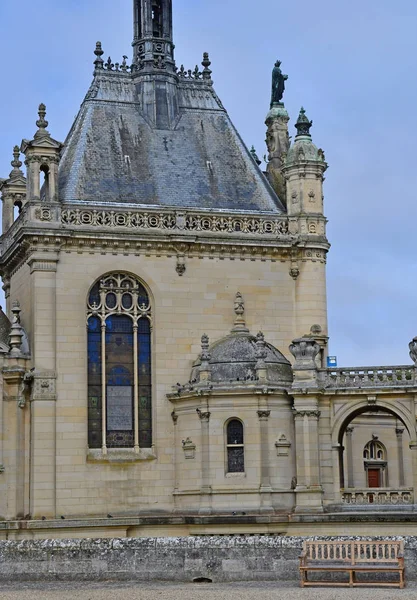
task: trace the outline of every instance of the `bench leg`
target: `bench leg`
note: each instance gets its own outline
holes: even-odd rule
[[[352,570],[350,570],[349,573],[349,587],[353,587],[355,580],[355,572]]]
[[[304,585],[307,580],[307,572],[305,570],[301,570],[303,571],[300,571],[301,579],[301,587],[304,587]]]
[[[403,589],[404,587],[404,572],[402,569],[399,573],[400,579],[399,585],[400,589]]]

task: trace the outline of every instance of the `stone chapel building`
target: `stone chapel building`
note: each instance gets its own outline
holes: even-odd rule
[[[278,61],[274,67],[271,106],[266,118],[268,161],[266,174],[261,171],[255,150],[248,151],[214,90],[208,53],[193,71],[175,66],[172,30],[172,0],[134,0],[133,63],[105,61],[100,42],[95,49],[94,79],[64,144],[49,134],[45,105],[41,105],[34,135],[14,148],[11,174],[0,182],[3,207],[3,234],[0,241],[0,268],[7,304],[0,316],[0,533],[1,539],[237,533],[417,533],[413,490],[417,487],[416,379],[417,339],[410,344],[411,365],[383,367],[327,368],[326,256],[329,249],[323,203],[323,177],[327,167],[323,151],[314,144],[310,132],[312,124],[301,108],[292,145],[289,140],[288,115],[283,102],[286,77]]]

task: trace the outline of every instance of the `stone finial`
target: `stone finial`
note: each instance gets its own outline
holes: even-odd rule
[[[95,68],[98,69],[103,69],[104,61],[101,56],[105,53],[102,49],[102,45],[100,41],[99,40],[96,44],[96,48],[94,52],[96,56],[96,60],[94,62]]]
[[[267,357],[267,352],[264,334],[262,332],[258,332],[257,336],[256,347],[256,358],[257,360],[256,365],[256,369],[257,377],[260,381],[264,381],[267,377],[267,373],[265,361]]]
[[[12,323],[9,335],[10,355],[15,357],[21,355],[21,350],[23,335],[24,337],[23,329],[20,323],[20,316],[21,310],[19,301],[14,301],[12,308]]]
[[[20,159],[20,150],[19,146],[15,145],[13,151],[13,160],[11,161],[11,165],[13,169],[10,174],[10,179],[13,179],[17,177],[21,177],[23,174],[20,168],[22,166],[22,162]]]
[[[39,105],[38,112],[39,117],[35,124],[39,128],[34,137],[36,138],[47,137],[50,135],[46,128],[48,127],[49,122],[45,119],[46,113],[46,105],[42,103]]]
[[[252,157],[258,166],[261,165],[262,162],[257,155],[256,151],[254,146],[252,145],[250,152],[252,156]]]
[[[314,338],[308,336],[304,336],[293,341],[289,348],[290,352],[295,358],[295,362],[293,368],[295,370],[311,370],[316,369],[316,365],[315,360],[320,351],[320,347]]]
[[[201,339],[201,346],[202,350],[201,355],[201,360],[204,361],[209,361],[211,357],[211,355],[209,351],[209,337],[205,334],[204,333]]]
[[[417,365],[417,336],[413,338],[413,339],[409,344],[409,354],[412,361]]]
[[[211,80],[212,71],[210,69],[211,62],[209,58],[209,53],[204,51],[203,55],[203,59],[202,63],[201,63],[204,68],[204,69],[202,73],[203,79],[207,80]]]
[[[236,316],[233,329],[232,330],[233,333],[241,332],[245,333],[249,333],[249,329],[246,327],[245,314],[245,305],[243,297],[241,293],[237,292],[235,299],[234,306],[234,311]]]
[[[301,107],[298,119],[295,125],[297,132],[296,138],[300,136],[307,136],[311,138],[310,129],[313,125],[313,121],[310,121],[306,115],[305,108]]]
[[[211,376],[211,370],[209,362],[211,358],[211,355],[209,351],[209,338],[206,333],[202,335],[201,342],[201,346],[202,350],[201,355],[201,365],[199,371],[199,375],[200,381],[206,381],[210,380]]]

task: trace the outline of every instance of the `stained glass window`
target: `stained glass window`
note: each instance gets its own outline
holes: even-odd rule
[[[244,438],[243,423],[237,419],[232,419],[227,425],[227,470],[229,473],[244,472],[245,468],[244,461]]]
[[[120,448],[124,447],[147,448],[152,447],[152,399],[151,376],[151,309],[148,295],[143,285],[130,275],[118,273],[107,276],[95,284],[91,290],[88,301],[88,410],[89,428],[88,442],[90,448]]]

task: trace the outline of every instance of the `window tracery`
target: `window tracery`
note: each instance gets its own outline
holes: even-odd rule
[[[366,444],[364,448],[364,452],[363,455],[365,460],[373,460],[386,461],[386,450],[384,445],[380,442],[376,440],[372,440]]]
[[[151,360],[151,337],[152,315],[148,293],[140,281],[134,277],[123,273],[116,273],[104,277],[95,284],[89,294],[87,309],[88,355],[88,440],[90,448],[102,448],[104,452],[109,448],[148,448],[152,446]]]
[[[245,471],[244,456],[244,436],[243,423],[237,419],[231,419],[227,425],[226,431],[227,453],[227,473],[242,473]]]

